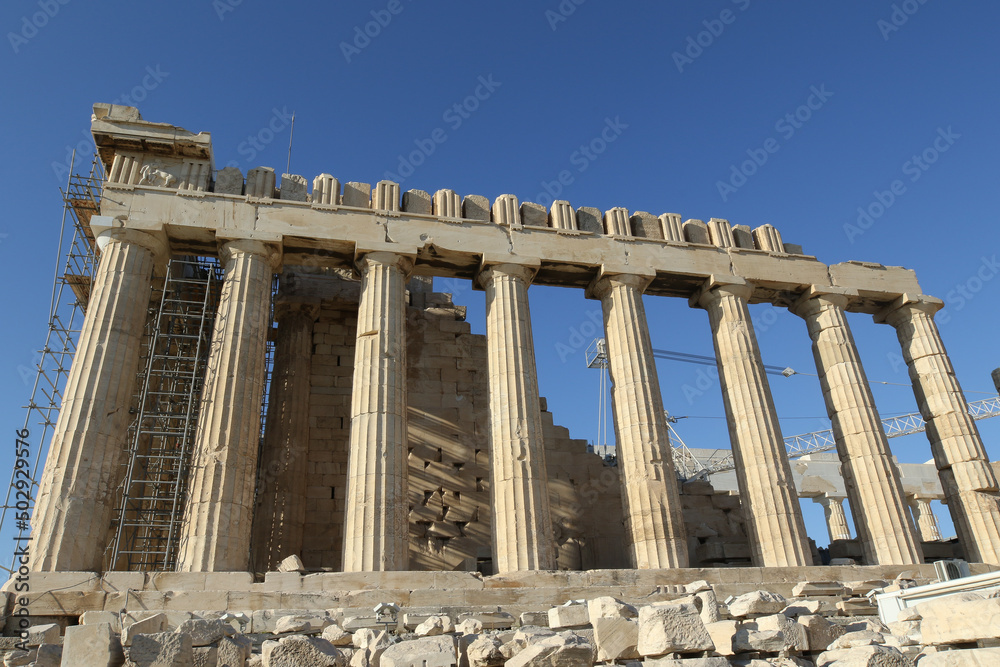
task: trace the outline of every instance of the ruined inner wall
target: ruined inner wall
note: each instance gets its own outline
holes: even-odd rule
[[[472,334],[462,306],[453,305],[450,294],[416,291],[421,285],[411,283],[407,321],[410,570],[491,570],[491,517],[486,336]],[[309,404],[308,472],[304,481],[307,504],[302,558],[306,568],[341,570],[350,413],[359,283],[333,275],[323,276],[291,270],[282,275],[282,295],[319,304],[319,314],[313,330]],[[619,469],[586,450],[586,441],[571,438],[568,429],[557,425],[541,401],[557,565],[561,569],[630,568],[623,518]],[[704,482],[682,497],[693,565],[741,561],[748,548],[737,497],[713,492]]]
[[[491,525],[486,338],[472,333],[464,319],[465,307],[455,306],[447,293],[411,292],[407,320],[410,570],[489,570],[491,557]],[[358,282],[333,276],[286,272],[281,292],[289,298],[311,300],[321,306],[313,332],[309,403],[308,471],[304,481],[307,506],[302,558],[306,568],[341,570],[350,413],[359,288]],[[551,413],[542,413],[553,516],[558,547],[558,566],[565,569],[627,567],[618,471],[596,455],[586,453],[586,441],[570,439],[568,430],[554,424]]]

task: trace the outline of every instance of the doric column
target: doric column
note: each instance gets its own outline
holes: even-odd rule
[[[154,264],[167,260],[167,245],[147,233],[118,228],[99,234],[100,258],[86,310],[86,315],[63,395],[32,518],[31,569],[38,571],[101,571],[117,491],[122,481],[130,403],[134,393],[142,338],[149,304]]]
[[[405,256],[386,252],[372,252],[362,256],[358,263],[362,283],[358,318],[352,396],[343,565],[344,571],[406,570],[408,565],[407,430],[406,316],[405,287],[413,262]]]
[[[909,504],[916,522],[919,537],[922,542],[938,541],[942,540],[938,522],[936,517],[933,512],[930,498],[926,498],[914,496],[909,500]]]
[[[205,375],[191,468],[189,488],[179,546],[178,571],[198,572],[221,571],[247,571],[249,563],[254,498],[261,423],[260,414],[266,374],[266,343],[270,322],[272,280],[278,257],[274,250],[260,241],[236,240],[222,246],[220,256],[226,267]]]
[[[678,488],[666,420],[642,297],[649,278],[631,275],[600,276],[591,286],[590,294],[602,301],[612,395],[618,463],[623,479],[623,502],[633,566],[640,569],[688,567],[688,553]]]
[[[703,307],[709,315],[740,494],[752,547],[753,564],[757,566],[802,566],[812,564],[805,528],[789,462],[747,304],[752,291],[749,285],[709,283],[692,298],[691,305]]]
[[[499,264],[485,268],[477,278],[486,291],[491,457],[492,529],[495,569],[500,574],[522,570],[548,570],[555,568],[555,552],[550,512],[539,394],[527,292],[534,270],[519,265]]]
[[[285,558],[291,555],[301,556],[306,509],[305,478],[308,471],[307,460],[309,441],[309,405],[313,326],[319,310],[318,305],[285,301],[274,304],[274,319],[278,323],[261,461],[259,466],[258,501],[254,517],[254,568],[258,571],[272,571]]]
[[[967,403],[932,316],[943,305],[940,301],[929,297],[904,295],[876,317],[876,321],[884,321],[895,328],[908,369],[919,411],[926,422],[926,432],[959,540],[969,561],[1000,564],[1000,492],[975,422],[969,414]]]
[[[864,369],[844,311],[852,295],[811,289],[789,310],[805,319],[812,344],[812,349],[827,411],[831,422],[846,488],[865,564],[871,565],[918,564],[923,562],[920,546],[908,511],[898,468],[893,459]]]
[[[840,540],[847,540],[851,539],[850,533],[843,505],[844,498],[826,495],[814,498],[814,501],[823,506],[829,537],[831,541]]]

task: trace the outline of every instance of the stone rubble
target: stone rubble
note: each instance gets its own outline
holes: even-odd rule
[[[349,631],[344,625],[363,620],[344,609],[275,611],[265,614],[152,610],[82,615],[78,625],[51,622],[55,617],[39,617],[26,629],[23,643],[16,637],[2,637],[0,655],[4,666],[57,667],[592,667],[602,665],[689,667],[993,667],[1000,664],[1000,597],[968,591],[903,608],[895,621],[885,625],[872,615],[853,615],[843,610],[861,609],[872,583],[805,582],[793,588],[800,596],[789,599],[769,591],[757,590],[717,603],[713,586],[703,582],[671,586],[673,598],[628,603],[610,595],[575,600],[520,614],[548,626],[517,623],[505,611],[480,612],[454,607],[400,609],[399,621]],[[251,616],[261,618],[254,628]]]

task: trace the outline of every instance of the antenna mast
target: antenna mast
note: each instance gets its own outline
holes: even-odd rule
[[[294,132],[295,112],[293,111],[291,122],[289,143],[288,156],[287,160],[285,173],[290,173],[290,159],[292,147],[292,141]]]

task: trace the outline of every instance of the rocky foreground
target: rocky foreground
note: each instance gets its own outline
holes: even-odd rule
[[[702,581],[686,585],[675,599],[634,605],[609,597],[570,601],[545,612],[525,612],[517,620],[506,614],[415,615],[384,616],[384,626],[353,628],[369,619],[338,617],[337,610],[308,613],[256,612],[252,615],[204,612],[193,618],[152,612],[137,621],[133,615],[124,622],[109,612],[88,612],[63,632],[59,624],[34,625],[24,638],[3,638],[3,664],[42,667],[535,667],[587,667],[595,665],[655,665],[663,667],[769,667],[1000,667],[1000,598],[965,592],[903,609],[895,622],[884,625],[864,594],[887,582],[822,583],[813,581],[796,585],[791,599],[766,591],[755,591],[719,602],[711,586]],[[906,586],[906,581],[896,581],[887,588]]]

